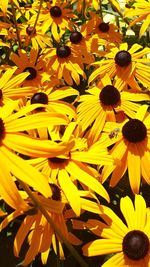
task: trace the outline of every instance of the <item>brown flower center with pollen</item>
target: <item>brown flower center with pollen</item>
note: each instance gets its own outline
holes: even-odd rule
[[[37,74],[36,68],[35,70],[33,67],[27,67],[22,71],[25,72],[29,72],[29,76],[25,78],[27,79],[25,80],[32,80],[36,78]]]
[[[70,36],[70,41],[75,44],[79,43],[82,39],[82,34],[80,32],[76,31],[74,32],[72,32]]]
[[[57,185],[50,183],[50,185],[52,192],[52,199],[58,201],[62,200],[61,199],[61,193],[59,187]]]
[[[99,95],[99,97],[101,104],[108,106],[108,105],[112,106],[116,106],[120,101],[120,94],[118,90],[113,86],[112,85],[108,85],[104,87],[101,91]]]
[[[124,50],[117,52],[117,54],[115,56],[115,62],[118,66],[123,67],[127,67],[131,62],[131,56],[129,52]]]
[[[141,121],[137,119],[130,119],[129,121],[125,123],[122,129],[122,133],[124,138],[128,141],[134,143],[140,142],[144,140],[147,136],[147,129],[144,123]]]
[[[109,23],[108,23],[103,22],[99,24],[98,27],[100,31],[104,33],[108,32],[110,27],[109,28]]]
[[[2,100],[3,96],[2,90],[0,88],[0,102]]]
[[[61,17],[62,13],[62,12],[59,6],[54,6],[50,8],[50,14],[51,16],[56,18]]]
[[[71,51],[70,47],[66,46],[67,45],[63,45],[59,47],[58,47],[56,51],[57,56],[60,58],[65,58],[69,56],[70,56],[71,52]]]
[[[38,92],[40,93],[36,93],[32,96],[31,100],[31,104],[39,103],[44,104],[48,104],[48,98],[47,94],[46,94],[42,92]]]
[[[48,158],[48,162],[49,161],[53,163],[58,164],[58,165],[67,161],[67,159],[54,157],[52,158]]]
[[[3,120],[0,118],[0,141],[2,141],[4,139],[5,135],[5,128]]]
[[[36,29],[34,27],[30,26],[29,25],[26,29],[26,33],[30,36],[32,33],[33,35],[36,34]]]
[[[147,254],[149,250],[149,240],[147,236],[144,232],[138,230],[134,230],[127,233],[123,240],[122,247],[124,253],[129,259],[134,260],[139,260],[144,259],[144,258]]]

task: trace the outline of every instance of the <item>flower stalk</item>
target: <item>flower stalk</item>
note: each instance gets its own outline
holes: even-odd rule
[[[21,186],[26,192],[33,202],[39,209],[43,215],[47,220],[48,222],[54,230],[55,232],[58,236],[64,243],[68,249],[74,257],[77,260],[81,267],[88,267],[87,263],[86,263],[83,259],[74,248],[68,241],[56,225],[51,218],[46,210],[37,199],[33,194],[28,185],[23,182],[22,181],[18,179]]]

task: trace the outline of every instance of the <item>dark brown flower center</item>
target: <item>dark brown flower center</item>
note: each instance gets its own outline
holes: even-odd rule
[[[109,31],[109,23],[108,23],[103,22],[99,24],[98,27],[101,32],[105,33]]]
[[[51,16],[57,18],[61,16],[62,14],[62,12],[59,6],[54,6],[50,8],[50,12]]]
[[[119,66],[123,67],[127,67],[131,62],[131,56],[129,52],[124,50],[117,52],[117,54],[115,56],[115,63]]]
[[[22,71],[25,72],[29,72],[29,76],[25,79],[28,80],[32,80],[36,78],[37,74],[36,68],[35,70],[33,67],[27,67]]]
[[[60,58],[64,58],[68,57],[71,53],[71,51],[70,47],[66,46],[67,45],[63,45],[59,47],[58,47],[56,51],[57,56]]]
[[[104,87],[101,91],[99,97],[100,100],[103,105],[108,105],[115,106],[119,103],[120,99],[120,94],[118,90],[113,86],[112,85],[108,85]]]
[[[26,33],[30,36],[32,34],[36,34],[36,29],[34,27],[30,26],[29,25],[26,29]]]
[[[32,96],[31,100],[31,104],[39,103],[44,104],[48,104],[48,98],[47,94],[46,94],[42,92],[38,92],[40,93],[36,93]]]
[[[0,141],[2,141],[4,139],[5,135],[5,128],[3,120],[0,118]]]
[[[82,34],[80,32],[76,31],[74,32],[72,32],[70,36],[70,41],[75,44],[79,43],[82,39]]]
[[[2,90],[0,88],[0,100],[2,100],[3,96]]]
[[[134,230],[127,233],[123,240],[123,244],[122,245],[124,254],[130,259],[133,260],[138,260],[145,259],[143,258],[147,255],[149,248],[149,240],[147,236],[144,232],[138,230]]]
[[[147,134],[147,129],[144,123],[141,121],[137,119],[131,119],[126,123],[125,123],[122,129],[122,133],[124,138],[128,141],[134,143],[140,142],[144,140],[146,138]]]
[[[50,183],[50,185],[52,192],[52,199],[58,201],[62,200],[61,199],[61,193],[59,187],[57,185]]]
[[[67,159],[54,157],[52,158],[48,158],[48,162],[49,161],[53,163],[58,164],[58,165],[67,161]]]

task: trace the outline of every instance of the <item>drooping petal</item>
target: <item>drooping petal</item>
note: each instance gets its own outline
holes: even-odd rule
[[[66,167],[67,170],[70,174],[71,175],[77,179],[82,183],[84,184],[97,193],[103,197],[108,201],[109,201],[109,197],[108,194],[104,188],[98,180],[97,180],[84,170],[84,165],[78,162],[69,161],[69,163]]]
[[[47,180],[45,176],[44,176],[33,167],[30,165],[24,160],[6,148],[5,147],[1,147],[1,150],[5,159],[6,162],[8,162],[10,170],[13,174],[16,177],[22,181],[26,183],[34,188],[42,194],[47,197],[50,197],[52,194],[50,187]]]
[[[81,205],[79,192],[77,188],[73,183],[66,170],[64,169],[60,169],[59,172],[58,179],[59,183],[67,198],[73,210],[77,216],[80,216]]]

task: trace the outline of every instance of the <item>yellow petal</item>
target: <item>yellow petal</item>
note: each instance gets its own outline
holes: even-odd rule
[[[83,164],[71,161],[69,161],[69,163],[66,167],[67,170],[70,174],[71,175],[80,181],[80,182],[84,184],[88,187],[94,191],[98,194],[105,198],[108,202],[109,201],[109,197],[108,194],[104,188],[100,183],[100,182],[90,175],[86,170],[85,166]]]
[[[107,240],[105,239],[99,239],[92,242],[90,242],[84,246],[83,247],[83,254],[90,257],[92,256],[96,256],[108,254],[117,252],[121,252],[122,250],[122,240],[120,239]]]
[[[63,142],[58,144],[52,141],[48,140],[44,140],[36,139],[29,137],[25,135],[17,134],[7,134],[5,137],[4,141],[3,139],[3,144],[12,149],[22,154],[23,154],[35,157],[53,157],[69,152],[74,145],[74,141],[66,142],[68,143]]]
[[[65,194],[67,199],[76,215],[79,216],[80,216],[81,205],[80,200],[80,196],[77,188],[73,183],[66,170],[62,169],[59,170],[58,180],[61,187]]]
[[[16,177],[22,181],[26,183],[34,188],[42,194],[47,197],[50,197],[52,194],[50,187],[47,180],[45,176],[44,176],[33,167],[29,165],[26,161],[21,158],[13,153],[11,151],[4,147],[1,147],[1,150],[5,159],[7,163],[9,159],[9,166],[10,170],[14,175]]]
[[[36,218],[36,216],[27,216],[24,220],[19,228],[19,230],[18,230],[14,240],[14,254],[17,258],[19,256],[20,250],[23,244],[23,243],[27,236]]]
[[[0,152],[1,163],[0,172],[0,194],[1,196],[7,203],[9,205],[15,209],[26,209],[27,206],[23,199],[22,199],[16,186],[10,173],[9,168],[9,161],[5,161],[5,158],[3,157],[3,153]],[[8,167],[7,165],[8,163]]]

